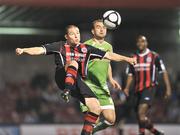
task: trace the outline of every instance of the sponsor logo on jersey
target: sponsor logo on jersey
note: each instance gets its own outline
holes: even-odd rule
[[[87,48],[84,47],[80,50],[84,53],[87,53]]]
[[[146,61],[147,59],[147,63],[148,61],[149,63],[153,60],[152,59],[151,57],[147,57]]]

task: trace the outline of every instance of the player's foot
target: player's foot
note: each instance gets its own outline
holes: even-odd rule
[[[166,134],[162,131],[157,131],[159,132],[154,135],[164,135]]]
[[[66,103],[68,103],[70,99],[70,90],[65,89],[61,95],[61,96]]]
[[[160,131],[159,135],[164,135],[166,134],[162,131]]]

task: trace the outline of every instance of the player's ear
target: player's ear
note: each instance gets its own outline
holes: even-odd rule
[[[66,36],[64,36],[67,41],[67,34],[64,35]]]
[[[94,29],[91,30],[91,31],[94,36]]]

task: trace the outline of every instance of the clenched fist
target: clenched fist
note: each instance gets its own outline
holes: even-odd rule
[[[23,54],[23,49],[19,48],[16,49],[16,54],[19,55]]]
[[[135,65],[137,64],[137,59],[135,58],[129,58],[128,61],[130,64]]]

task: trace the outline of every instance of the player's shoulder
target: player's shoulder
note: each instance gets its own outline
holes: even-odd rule
[[[87,40],[84,42],[84,44],[89,45],[91,45],[93,42],[93,40],[91,39]]]
[[[65,43],[65,41],[56,41],[54,42],[48,44],[50,45],[64,45]]]
[[[112,44],[106,41],[104,41],[104,44],[110,47],[112,47]]]
[[[159,56],[159,53],[155,52],[157,51],[151,50],[149,51],[155,56]]]

